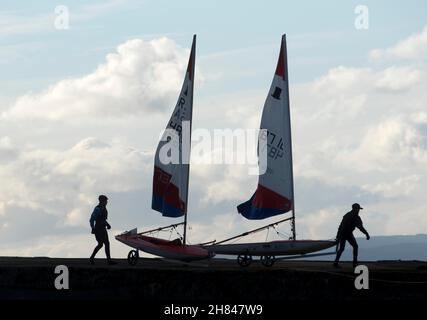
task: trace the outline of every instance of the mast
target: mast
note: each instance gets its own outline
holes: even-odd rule
[[[190,125],[190,134],[188,164],[188,171],[186,185],[187,189],[186,196],[186,201],[184,219],[184,227],[183,240],[183,244],[186,245],[187,231],[187,217],[188,209],[189,187],[190,165],[191,142],[192,126],[193,101],[194,84],[195,80],[194,78],[195,64],[195,60],[196,40],[196,36],[194,33],[190,57],[190,77],[192,81],[191,84],[192,88],[191,89],[191,102],[192,108],[191,106]],[[182,151],[181,153],[181,162],[182,160]],[[182,132],[181,135],[182,138]]]
[[[294,186],[293,163],[292,143],[291,122],[290,108],[289,89],[288,65],[287,56],[286,35],[285,33],[282,37],[283,50],[284,72],[285,81],[287,82],[286,88],[287,92],[288,114],[289,124],[288,129],[289,127],[290,147],[290,156],[291,178],[291,187],[292,201],[291,199],[292,207],[292,218],[291,222],[292,234],[292,239],[296,241],[296,234],[295,211],[295,207]]]

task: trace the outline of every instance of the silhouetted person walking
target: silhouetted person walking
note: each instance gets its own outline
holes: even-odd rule
[[[348,241],[353,248],[353,267],[357,267],[358,257],[358,245],[354,236],[353,231],[357,228],[366,235],[368,241],[370,237],[364,226],[358,212],[362,209],[358,203],[353,203],[351,211],[345,214],[342,220],[337,233],[337,240],[339,245],[334,265],[336,267],[338,266],[338,262],[345,248],[346,241]]]
[[[104,244],[105,247],[105,252],[107,259],[107,263],[111,265],[116,263],[111,260],[110,253],[110,245],[107,230],[112,228],[107,221],[108,216],[108,212],[106,206],[108,202],[108,198],[104,195],[100,195],[98,198],[100,203],[95,207],[90,219],[90,225],[92,229],[92,234],[94,234],[98,244],[95,248],[90,258],[90,263],[94,265],[94,259],[97,252],[101,249]]]

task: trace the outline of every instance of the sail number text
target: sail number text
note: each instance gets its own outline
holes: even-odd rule
[[[259,139],[267,142],[266,145],[267,145],[268,157],[272,158],[273,159],[282,158],[284,155],[284,145],[283,138],[279,136],[271,131],[267,130],[262,130]],[[260,150],[260,152],[262,151],[264,150]]]

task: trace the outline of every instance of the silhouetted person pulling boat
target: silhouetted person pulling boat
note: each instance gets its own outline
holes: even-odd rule
[[[369,234],[363,226],[362,220],[359,215],[359,211],[363,208],[357,203],[353,203],[351,211],[345,214],[342,220],[337,233],[337,241],[339,246],[334,264],[335,268],[338,266],[338,262],[345,248],[346,241],[348,241],[353,248],[353,267],[357,267],[358,257],[358,245],[356,240],[352,232],[357,228],[366,235],[367,240],[371,239],[370,238]]]
[[[100,203],[95,207],[90,219],[90,225],[92,229],[92,234],[94,234],[98,244],[95,248],[90,258],[90,263],[94,265],[94,259],[97,252],[101,249],[104,244],[105,247],[105,253],[107,258],[107,262],[109,265],[116,264],[116,262],[112,261],[110,255],[110,245],[107,230],[111,229],[110,225],[107,221],[108,216],[108,212],[106,206],[108,202],[108,198],[104,195],[100,195],[98,198]]]

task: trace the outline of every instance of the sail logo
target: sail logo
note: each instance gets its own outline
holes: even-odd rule
[[[185,119],[186,113],[186,106],[185,108],[186,101],[184,97],[180,97],[179,102],[178,100],[177,110],[174,114],[173,118],[175,118],[175,121],[180,122],[181,122]],[[172,128],[176,128],[172,126],[173,124],[172,120],[171,123],[168,125],[171,126]],[[187,91],[183,94],[186,95]],[[189,88],[185,89],[188,90],[188,89]]]
[[[264,174],[267,170],[267,162],[277,160],[283,156],[283,138],[277,134],[264,129],[215,129],[211,130],[200,128],[192,130],[192,135],[190,135],[191,129],[191,125],[190,121],[182,121],[182,127],[176,123],[171,124],[161,134],[161,146],[158,153],[159,162],[165,165],[169,165],[190,164],[190,146],[191,148],[191,164],[222,165],[250,165],[248,172],[251,175],[255,175]]]
[[[280,97],[282,90],[281,88],[276,86],[274,91],[272,95],[273,98],[277,100],[280,100]]]

